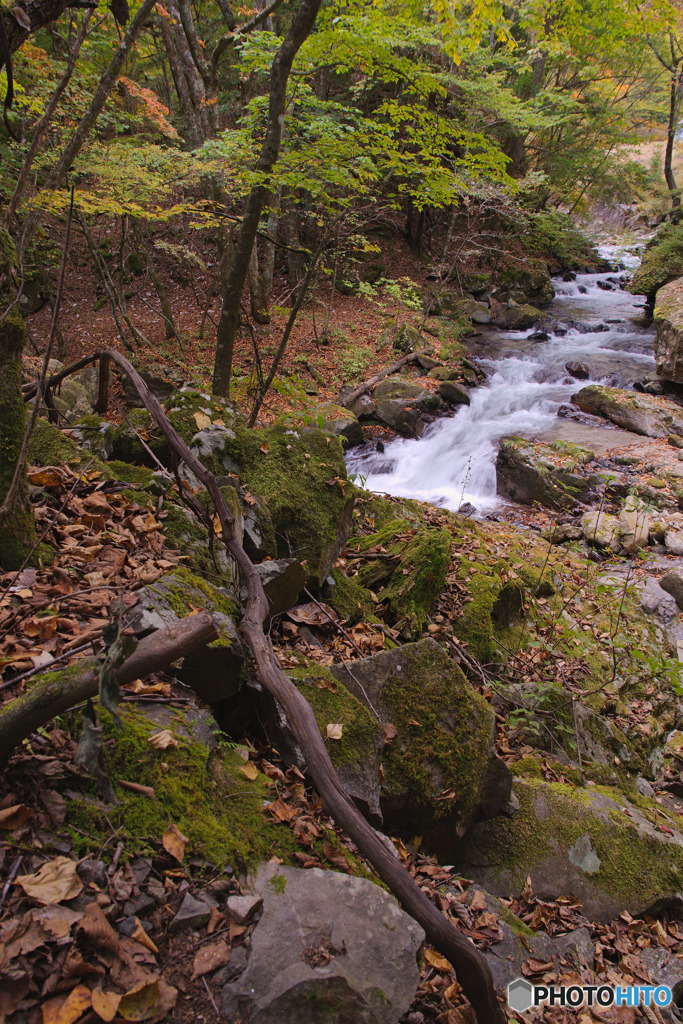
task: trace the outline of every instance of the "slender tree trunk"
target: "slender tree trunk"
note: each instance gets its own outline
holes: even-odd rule
[[[140,8],[131,22],[108,67],[102,76],[89,107],[64,150],[57,164],[50,173],[45,188],[54,188],[58,186],[78,155],[104,106],[121,71],[124,63],[131,49],[157,0],[143,0]]]
[[[255,239],[249,263],[248,276],[251,314],[256,323],[263,325],[268,324],[271,318],[267,310],[267,301],[264,294],[264,282],[259,270],[258,247]]]
[[[185,79],[194,110],[195,117],[202,142],[211,136],[211,127],[206,105],[206,94],[203,80],[194,60],[188,40],[182,22],[180,10],[175,0],[168,0],[166,5],[169,13],[174,20],[173,35]]]
[[[193,148],[201,143],[201,133],[176,45],[173,31],[165,14],[157,13],[157,20],[166,52],[181,110],[187,126],[187,140]]]
[[[669,111],[667,129],[667,137],[664,161],[664,175],[671,199],[671,219],[676,223],[681,219],[681,201],[680,192],[673,171],[673,156],[674,146],[678,125],[678,117],[682,85],[681,78],[683,72],[678,65],[674,65],[672,69],[670,83]]]
[[[16,310],[11,310],[0,322],[0,506],[2,506],[14,479],[15,469],[21,454],[26,426],[25,417],[25,407],[21,387],[22,383],[21,360],[26,334],[23,318]],[[33,513],[29,498],[28,484],[24,465],[15,484],[10,506],[0,518],[0,566],[6,570],[19,569],[37,542]]]
[[[35,126],[32,139],[27,153],[20,171],[16,186],[8,204],[4,217],[6,224],[13,217],[25,188],[28,177],[44,133],[50,123],[55,110],[72,76],[80,49],[86,36],[92,13],[89,9],[84,15],[78,36],[71,48],[68,62],[64,73],[51,96],[43,115]]]
[[[268,195],[268,186],[263,184],[253,187],[247,200],[236,246],[234,259],[224,295],[221,315],[218,327],[213,382],[213,393],[223,396],[229,395],[235,339],[239,325],[242,294],[248,271],[248,266],[262,211]],[[292,24],[274,58],[271,70],[268,122],[261,152],[255,169],[265,176],[271,173],[279,154],[284,120],[287,85],[294,58],[313,28],[322,0],[302,0]]]

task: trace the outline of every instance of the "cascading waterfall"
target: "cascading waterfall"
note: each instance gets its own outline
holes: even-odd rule
[[[652,328],[642,325],[642,299],[620,290],[604,290],[614,284],[615,273],[581,274],[572,282],[556,281],[556,298],[544,315],[553,322],[574,321],[583,325],[582,329],[557,327],[546,341],[531,340],[532,332],[489,332],[470,346],[489,376],[486,384],[470,392],[471,404],[429,425],[421,439],[399,439],[386,445],[384,453],[369,444],[347,453],[348,472],[364,476],[367,489],[425,501],[456,510],[467,501],[484,513],[497,506],[495,461],[500,437],[518,433],[534,439],[555,429],[555,436],[571,435],[571,422],[557,418],[558,408],[569,403],[572,395],[587,383],[606,383],[624,387],[654,370]],[[590,380],[577,381],[568,375],[564,364],[570,361],[585,363],[590,370]],[[602,250],[603,255],[613,259],[616,252]]]

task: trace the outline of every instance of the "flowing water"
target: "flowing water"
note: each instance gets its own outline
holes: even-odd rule
[[[556,297],[544,314],[551,322],[580,322],[584,330],[557,326],[547,341],[531,341],[532,330],[521,332],[487,330],[478,338],[468,339],[470,352],[489,376],[485,384],[470,391],[471,404],[429,425],[420,439],[396,439],[380,453],[371,442],[347,453],[347,470],[366,477],[365,486],[372,491],[419,499],[455,510],[468,501],[482,514],[501,504],[496,492],[495,462],[500,438],[513,433],[544,441],[560,437],[606,450],[638,438],[599,424],[586,425],[558,415],[558,410],[565,412],[573,394],[590,382],[625,387],[654,371],[653,330],[643,317],[644,300],[619,289],[603,290],[622,275],[613,273],[581,274],[572,282],[555,281]],[[566,371],[565,362],[583,362],[590,371],[590,380],[574,380]],[[602,249],[602,254],[613,259],[616,252]],[[623,252],[617,257],[626,263]]]

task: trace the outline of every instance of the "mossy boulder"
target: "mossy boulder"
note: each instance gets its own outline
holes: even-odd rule
[[[584,412],[605,417],[624,429],[650,437],[668,437],[671,433],[683,434],[683,408],[675,403],[663,398],[642,393],[597,385],[588,385],[572,396],[572,403]]]
[[[519,813],[509,820],[501,817],[474,825],[454,854],[454,862],[466,877],[475,879],[496,895],[507,896],[520,893],[529,875],[534,893],[541,901],[571,896],[582,901],[584,914],[591,920],[608,921],[626,910],[637,916],[680,893],[683,877],[683,833],[678,816],[667,816],[656,802],[640,796],[627,799],[618,789],[603,787],[580,788],[565,784],[552,784],[528,778],[515,780],[514,789],[520,804]],[[660,821],[666,821],[666,832],[657,827]]]
[[[56,426],[39,417],[36,422],[29,444],[28,455],[29,464],[45,466],[76,462],[79,458],[77,445],[75,441]]]
[[[657,291],[654,318],[656,330],[655,345],[655,357],[657,374],[666,380],[683,384],[683,277],[670,282]]]
[[[289,427],[303,428],[310,425],[315,426],[341,439],[344,448],[363,443],[363,433],[356,414],[343,406],[332,403],[325,403],[310,408],[300,413],[288,413],[279,421]]]
[[[221,742],[210,755],[205,743],[196,738],[197,709],[174,710],[174,720],[170,726],[179,744],[158,750],[148,740],[161,726],[137,708],[125,704],[121,709],[124,728],[118,731],[107,714],[103,714],[108,766],[117,800],[116,804],[103,804],[92,791],[74,797],[73,786],[67,800],[65,830],[78,854],[97,853],[105,847],[113,827],[126,845],[126,856],[154,852],[171,821],[189,840],[188,855],[203,858],[219,868],[227,864],[239,870],[249,868],[276,851],[285,858],[294,845],[289,831],[277,827],[263,809],[270,796],[266,777],[259,773],[252,782],[240,769],[245,763],[234,750]],[[156,798],[145,798],[118,785],[118,779],[152,787]]]
[[[494,711],[467,681],[459,668],[432,638],[325,671],[313,665],[296,682],[313,707],[323,737],[328,723],[340,722],[343,726],[341,741],[328,741],[328,748],[345,787],[369,816],[402,833],[421,833],[432,849],[450,848],[456,836],[462,835],[475,817],[497,814],[508,807],[512,777],[493,750]]]
[[[591,486],[584,468],[594,458],[594,454],[585,448],[560,442],[545,444],[531,441],[518,436],[509,436],[501,439],[496,464],[497,492],[525,505],[539,504],[552,508],[563,508],[570,502],[581,497]]]
[[[545,262],[539,259],[527,259],[523,265],[516,264],[508,266],[497,273],[497,285],[493,295],[501,301],[511,300],[515,302],[531,304],[535,306],[547,305],[555,297],[555,292],[548,268]]]
[[[372,398],[376,408],[375,415],[379,421],[404,436],[414,436],[420,432],[418,426],[423,419],[424,415],[437,412],[442,405],[441,398],[432,392],[398,375],[393,375],[380,382],[373,391]]]
[[[263,429],[248,429],[239,412],[227,401],[195,390],[184,389],[174,394],[167,413],[170,421],[208,469],[226,484],[230,477],[240,502],[248,553],[259,560],[267,556],[295,557],[305,565],[309,582],[321,586],[350,533],[354,498],[352,485],[346,482],[346,472],[341,445],[325,431],[307,426],[296,430],[282,423]],[[114,433],[113,454],[120,460],[154,464],[136,437],[124,424]],[[132,410],[128,417],[163,464],[170,465],[170,455],[165,440],[152,428],[146,410]],[[165,525],[171,539],[194,528],[181,508],[170,509]],[[194,487],[199,483],[186,468],[180,472]]]
[[[212,705],[232,697],[240,690],[245,674],[245,654],[237,631],[240,609],[232,594],[223,588],[216,587],[186,567],[179,567],[138,592],[138,601],[130,613],[130,624],[137,636],[142,637],[156,629],[171,625],[199,610],[208,610],[219,631],[219,638],[199,651],[184,658],[177,677],[193,689],[200,699]]]
[[[360,585],[376,594],[387,607],[397,629],[408,639],[418,639],[422,634],[430,608],[442,589],[450,563],[452,538],[448,530],[430,527],[417,529],[407,520],[393,519],[377,532],[362,540],[361,549],[371,554],[376,551],[385,557],[367,560],[359,572],[357,579]]]
[[[494,325],[501,329],[519,331],[530,329],[539,320],[544,316],[540,309],[527,303],[518,304],[510,302],[505,305],[499,307],[495,316]]]
[[[664,226],[646,248],[640,264],[628,286],[628,292],[637,295],[645,295],[650,303],[654,303],[658,290],[667,284],[683,275],[683,225],[668,224]]]
[[[341,569],[334,567],[331,571],[331,582],[327,582],[324,594],[325,600],[337,613],[343,621],[350,625],[354,625],[360,621],[370,622],[376,619],[372,592],[367,588],[361,585],[356,577],[348,577]]]

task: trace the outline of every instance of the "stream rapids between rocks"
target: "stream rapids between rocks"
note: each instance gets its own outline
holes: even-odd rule
[[[484,327],[481,334],[468,339],[468,353],[487,373],[487,382],[469,393],[471,404],[431,423],[419,439],[395,439],[381,452],[370,442],[349,451],[346,458],[348,472],[359,475],[368,490],[413,498],[456,511],[467,502],[481,514],[492,513],[502,502],[497,493],[495,464],[500,438],[513,434],[546,441],[561,439],[582,444],[602,452],[642,439],[606,424],[585,422],[594,418],[565,413],[573,395],[589,382],[625,388],[654,371],[653,345],[654,329],[644,314],[644,297],[630,295],[613,282],[627,280],[623,272],[610,271],[605,273],[577,274],[575,281],[554,280],[556,296],[543,315],[553,326],[546,341],[532,338],[536,330],[512,331]],[[632,270],[639,258],[610,247],[601,247],[601,255]],[[571,361],[583,363],[590,371],[589,380],[571,378],[564,365]]]

